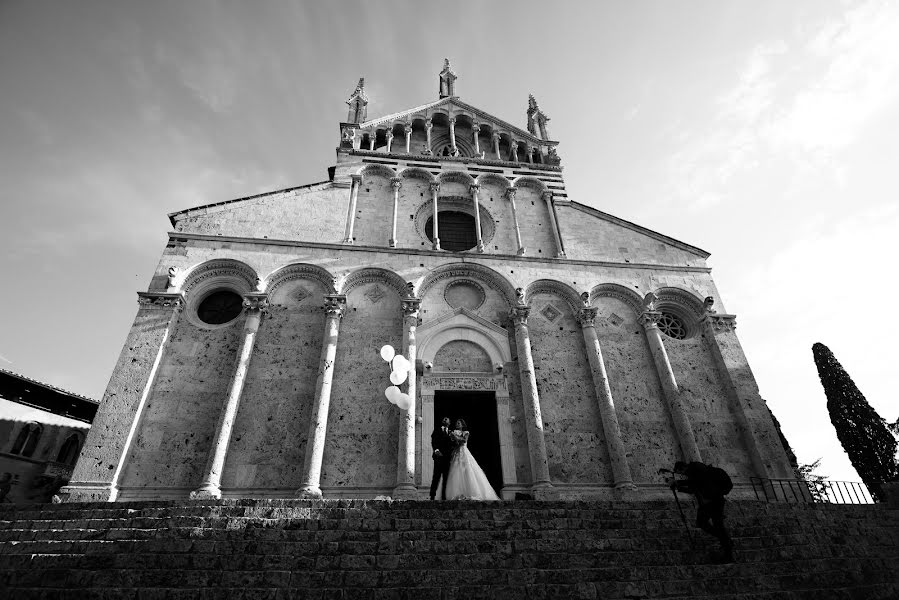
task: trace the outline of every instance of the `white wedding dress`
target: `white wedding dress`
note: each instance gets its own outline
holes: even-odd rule
[[[451,460],[446,487],[446,499],[501,500],[490,484],[485,474],[467,448],[467,443],[469,436],[469,431],[454,430],[453,434],[462,440],[460,445],[454,450]]]

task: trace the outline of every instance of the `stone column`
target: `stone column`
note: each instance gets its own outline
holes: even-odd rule
[[[351,175],[351,182],[350,200],[347,217],[347,221],[345,233],[344,243],[351,244],[353,243],[353,233],[358,193],[362,180],[362,175]]]
[[[662,313],[652,310],[648,310],[641,314],[640,321],[644,328],[647,340],[674,426],[685,460],[689,462],[702,460],[689,418],[681,400],[677,383],[666,351],[663,343],[658,325]]]
[[[243,331],[243,336],[238,351],[235,370],[230,382],[225,402],[220,412],[208,457],[204,477],[199,487],[190,493],[190,499],[221,499],[221,478],[235,421],[240,404],[241,397],[252,356],[256,336],[264,313],[269,305],[265,294],[249,294],[244,297],[243,305],[246,316]]]
[[[530,307],[520,304],[511,309],[511,317],[514,323],[516,344],[521,381],[521,389],[525,415],[533,483],[532,488],[537,498],[546,497],[553,493],[553,487],[550,481],[542,417],[527,324]]]
[[[477,251],[483,253],[485,250],[484,244],[482,238],[482,232],[479,211],[479,196],[480,184],[473,184],[469,187],[473,197],[477,244]]]
[[[398,197],[402,184],[402,179],[398,177],[390,179],[391,186],[393,190],[393,199],[392,222],[391,236],[389,240],[389,247],[396,247],[397,243],[396,239],[397,237],[397,226],[398,204]]]
[[[88,433],[69,482],[57,495],[65,502],[116,501],[118,494],[118,484],[132,445],[137,435],[148,398],[152,391],[159,366],[163,359],[169,338],[177,323],[184,304],[184,296],[180,293],[148,292],[138,294],[139,308],[101,402],[92,427]]]
[[[480,126],[477,122],[472,125],[473,139],[474,144],[475,148],[476,157],[480,157],[479,138]]]
[[[417,298],[407,298],[402,300],[403,320],[404,325],[403,334],[403,354],[410,362],[410,367],[407,378],[407,393],[413,398],[409,409],[400,411],[397,479],[397,483],[393,493],[393,498],[406,498],[413,499],[417,497],[417,488],[415,484],[415,456],[416,398],[416,336],[421,300]]]
[[[762,399],[759,395],[757,385],[735,332],[736,324],[734,315],[709,313],[701,321],[706,343],[714,359],[736,417],[756,475],[763,478],[793,478],[792,470],[781,451],[779,436]],[[709,307],[711,297],[705,301]],[[773,447],[776,452],[769,452]]]
[[[406,154],[409,154],[411,150],[411,138],[413,130],[411,124],[406,124],[404,128],[406,147]]]
[[[430,182],[430,190],[432,194],[433,214],[432,220],[433,224],[433,243],[432,248],[435,250],[441,250],[438,229],[438,200],[439,182]]]
[[[346,297],[342,295],[326,295],[324,307],[326,318],[318,376],[316,383],[316,390],[310,417],[309,432],[307,438],[304,477],[302,485],[297,492],[298,496],[304,498],[322,498],[320,486],[322,462],[326,435],[331,392],[340,321],[346,306]]]
[[[454,116],[449,119],[449,129],[452,153],[455,156],[458,152],[456,145],[455,126],[456,120]]]
[[[550,224],[557,249],[556,258],[564,258],[565,254],[561,239],[561,235],[558,226],[555,214],[555,210],[553,202],[553,192],[548,190],[543,192],[543,198],[546,204],[550,221]]]
[[[391,130],[388,130],[386,134],[387,148],[387,152],[388,154],[392,152],[392,142],[394,138],[394,135]]]
[[[374,131],[370,133],[369,142],[369,148],[370,152],[375,150],[376,138],[376,131]]]
[[[528,144],[524,144],[527,162],[529,163],[533,163],[532,149]]]
[[[578,320],[581,325],[600,413],[602,425],[610,458],[615,488],[636,489],[631,474],[627,460],[626,451],[622,438],[616,411],[599,342],[595,328],[596,308],[585,307],[578,313]]]
[[[500,140],[500,136],[498,132],[493,132],[492,136],[492,140],[497,161],[498,160],[502,160],[500,153],[500,148],[499,144]]]
[[[517,213],[515,198],[517,191],[516,187],[510,187],[505,192],[506,196],[509,200],[511,205],[517,245],[518,246],[517,255],[524,255],[526,251],[522,244],[520,228]]]
[[[426,147],[427,145],[426,154],[430,156],[433,152],[432,147],[432,129],[433,125],[432,121],[429,117],[425,122],[426,126]]]
[[[514,141],[511,143],[511,147],[512,161],[515,162],[519,162],[518,151],[518,143]]]

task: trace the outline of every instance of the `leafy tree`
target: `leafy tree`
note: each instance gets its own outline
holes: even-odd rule
[[[815,472],[819,468],[822,459],[819,458],[813,462],[806,464],[799,464],[795,469],[795,473],[798,479],[806,483],[810,494],[815,502],[824,503],[830,502],[827,492],[829,486],[827,476],[821,475]]]
[[[852,464],[876,500],[883,501],[884,495],[880,484],[896,479],[899,474],[895,456],[898,443],[888,428],[887,424],[869,404],[829,349],[821,343],[815,343],[812,348],[814,358],[827,400],[827,407],[838,437]]]

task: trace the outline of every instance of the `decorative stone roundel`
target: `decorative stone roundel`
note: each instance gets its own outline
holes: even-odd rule
[[[218,290],[205,297],[200,303],[197,309],[197,317],[204,323],[211,325],[219,325],[227,323],[238,317],[241,313],[243,300],[240,295],[230,290]]]
[[[481,286],[470,280],[461,279],[449,282],[446,287],[444,293],[444,298],[448,305],[455,309],[461,307],[471,310],[477,310],[484,302],[486,298],[485,292]]]
[[[675,339],[682,340],[686,338],[688,334],[687,329],[682,319],[673,313],[667,311],[663,311],[658,324],[660,331],[667,336]]]

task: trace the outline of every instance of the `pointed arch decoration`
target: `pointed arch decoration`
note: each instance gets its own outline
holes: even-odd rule
[[[265,279],[265,289],[271,296],[279,286],[289,281],[297,279],[310,279],[319,282],[325,289],[327,294],[332,294],[336,293],[335,282],[335,277],[327,270],[317,265],[306,263],[291,263],[275,270]]]
[[[377,282],[383,284],[397,292],[401,299],[407,296],[407,289],[406,282],[396,273],[386,269],[374,267],[358,269],[348,274],[339,293],[345,294],[349,294],[350,291],[367,283]]]
[[[214,279],[219,279],[231,284],[242,293],[246,293],[255,289],[259,279],[255,270],[247,264],[235,259],[214,259],[199,264],[193,267],[186,272],[180,285],[176,289],[188,293],[202,283]]]
[[[502,295],[510,307],[516,303],[515,287],[501,274],[487,267],[477,263],[449,263],[438,267],[429,272],[416,287],[419,297],[423,297],[431,287],[441,280],[454,277],[471,277],[482,281]]]
[[[703,300],[689,291],[673,287],[663,287],[654,292],[657,297],[657,309],[666,305],[674,305],[686,310],[695,317],[703,317],[706,313]]]
[[[621,301],[633,310],[634,314],[639,315],[644,311],[641,296],[636,292],[626,287],[619,284],[606,283],[597,285],[591,289],[589,298],[591,303],[597,298],[602,297],[610,297]]]
[[[559,281],[547,279],[533,281],[526,289],[526,298],[529,302],[532,294],[545,293],[556,295],[565,301],[574,316],[577,316],[579,312],[584,305],[579,293],[569,285]]]

